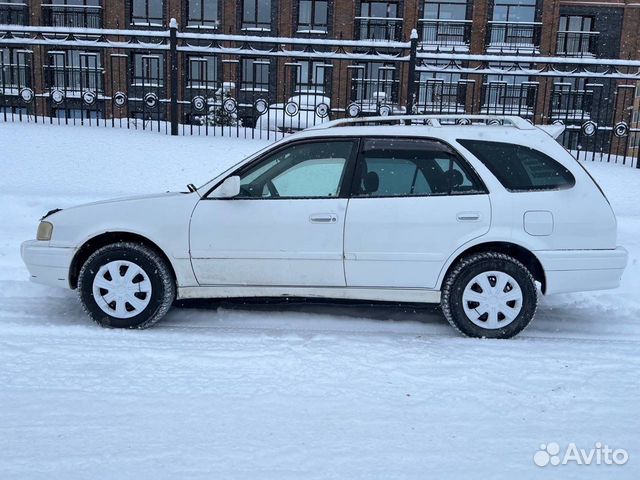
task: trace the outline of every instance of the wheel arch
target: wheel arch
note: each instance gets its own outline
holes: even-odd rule
[[[174,266],[169,258],[163,250],[154,242],[145,236],[135,233],[124,231],[109,231],[95,235],[88,239],[79,247],[74,256],[70,265],[69,272],[69,284],[72,289],[76,289],[78,284],[78,278],[80,270],[85,262],[94,252],[103,247],[112,244],[122,242],[133,242],[142,244],[152,249],[158,253],[168,265],[173,276],[174,281],[177,281],[176,271]]]
[[[485,252],[493,252],[506,254],[514,258],[523,264],[530,272],[536,281],[540,282],[543,294],[546,292],[546,278],[543,266],[535,254],[528,249],[514,243],[501,241],[490,241],[470,246],[450,259],[439,279],[438,285],[441,286],[444,281],[455,266],[462,258],[473,254]]]

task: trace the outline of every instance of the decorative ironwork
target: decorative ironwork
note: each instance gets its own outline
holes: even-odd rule
[[[51,93],[50,97],[53,103],[57,105],[61,104],[64,102],[65,98],[64,92],[61,90],[56,88],[51,91]]]
[[[207,105],[206,99],[202,96],[198,95],[200,96],[195,96],[192,100],[192,105],[195,111],[199,112],[203,112],[205,109]]]
[[[27,87],[25,87],[20,90],[19,94],[22,100],[27,104],[31,103],[34,99],[34,93],[32,89]]]
[[[119,91],[115,93],[113,97],[113,101],[116,107],[121,108],[125,107],[127,103],[128,99],[126,94],[123,92]]]

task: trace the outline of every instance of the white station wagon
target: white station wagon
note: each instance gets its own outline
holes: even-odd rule
[[[378,301],[441,303],[446,319],[465,336],[503,338],[514,336],[528,325],[536,311],[538,290],[545,294],[617,288],[627,261],[627,251],[616,245],[616,219],[607,198],[587,172],[548,132],[517,117],[409,116],[338,120],[292,135],[243,161],[202,186],[187,193],[172,193],[99,202],[50,212],[41,220],[36,239],[22,244],[22,255],[33,281],[77,290],[87,314],[103,327],[146,328],[164,317],[175,299],[229,297],[316,297]]]

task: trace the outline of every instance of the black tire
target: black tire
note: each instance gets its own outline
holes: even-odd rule
[[[531,321],[537,308],[537,290],[534,279],[529,271],[522,263],[507,255],[493,252],[486,252],[468,256],[458,261],[443,282],[441,304],[444,315],[451,325],[464,335],[471,337],[484,338],[511,338],[524,330]],[[483,328],[472,321],[465,312],[463,302],[463,293],[468,284],[478,275],[490,271],[504,272],[510,276],[516,281],[522,292],[522,304],[518,315],[509,323],[503,327],[493,328]],[[474,309],[473,302],[466,307]],[[479,317],[476,321],[482,322]]]
[[[154,250],[142,244],[130,242],[120,242],[100,248],[89,257],[80,270],[78,281],[78,294],[83,307],[90,318],[103,327],[114,328],[144,329],[150,327],[165,316],[176,297],[176,287],[172,272],[166,261]],[[151,287],[147,306],[134,316],[127,318],[120,318],[110,315],[99,306],[93,293],[94,279],[102,267],[113,261],[123,261],[130,262],[141,268],[148,277]],[[127,307],[133,309],[130,305],[125,303]],[[143,301],[147,301],[145,294]]]

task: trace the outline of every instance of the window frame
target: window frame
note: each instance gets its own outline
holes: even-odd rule
[[[329,31],[330,16],[332,5],[332,0],[306,0],[311,3],[310,10],[310,21],[308,24],[301,22],[300,16],[302,11],[301,4],[301,0],[298,0],[297,4],[296,21],[296,29],[295,33],[304,34],[327,34]],[[326,16],[324,24],[318,23],[317,25],[315,21],[318,1],[326,3]]]
[[[574,189],[576,183],[576,178],[573,172],[560,162],[556,160],[548,154],[530,146],[513,143],[488,140],[483,140],[459,138],[455,141],[466,150],[483,165],[500,184],[505,190],[511,193],[528,193],[551,192],[555,192]],[[548,159],[555,164],[563,168],[569,175],[570,183],[558,186],[542,186],[538,187],[534,186],[523,188],[513,188],[507,185],[501,176],[495,173],[493,166],[488,165],[485,161],[468,148],[463,142],[475,142],[487,144],[494,144],[505,145],[523,148],[527,148]]]
[[[136,27],[150,28],[165,25],[166,15],[167,0],[130,0],[129,17],[129,25]],[[159,1],[161,3],[162,13],[162,18],[154,17],[150,17],[150,3],[155,1]],[[142,1],[145,5],[145,17],[135,17],[134,15],[135,1]],[[143,18],[147,21],[137,21],[133,19]],[[156,23],[159,19],[160,23]]]
[[[288,142],[276,148],[270,149],[247,163],[235,169],[230,173],[225,175],[218,181],[203,195],[202,200],[244,201],[287,200],[316,200],[339,199],[348,199],[350,195],[351,185],[357,159],[359,155],[362,142],[362,137],[346,136],[329,136],[327,137],[322,137],[302,139]],[[338,190],[338,195],[331,197],[307,197],[303,196],[299,197],[262,197],[248,198],[242,197],[220,198],[210,197],[211,193],[229,177],[240,176],[260,163],[266,161],[284,150],[297,145],[307,145],[313,143],[341,142],[354,142],[354,147],[350,158],[347,159]]]
[[[441,139],[431,137],[413,136],[403,136],[399,137],[379,136],[362,136],[361,139],[357,160],[353,170],[349,192],[349,198],[356,199],[390,199],[413,198],[447,197],[473,195],[485,195],[489,194],[489,190],[482,178],[468,160],[454,147],[449,143]],[[356,189],[356,183],[355,173],[362,160],[364,153],[364,145],[366,140],[383,140],[390,141],[402,139],[403,140],[420,141],[424,141],[437,143],[444,147],[448,154],[453,156],[469,179],[479,187],[477,191],[456,193],[451,191],[445,194],[407,195],[390,195],[368,196],[361,196],[354,193]]]
[[[243,0],[239,2],[240,8],[240,30],[250,31],[267,32],[272,31],[274,22],[272,14],[274,5],[273,0],[269,0],[269,23],[263,22],[260,21],[260,0]],[[245,17],[247,13],[246,8],[247,3],[252,3],[254,8],[253,17],[252,19],[246,19]]]
[[[206,10],[205,3],[208,0],[201,0],[199,11],[200,18],[197,19],[191,18],[191,12],[192,0],[187,0],[185,3],[185,15],[186,23],[185,28],[199,30],[216,30],[220,28],[221,24],[221,2],[224,0],[212,0],[216,2],[215,9],[215,19],[206,18],[205,11]]]

